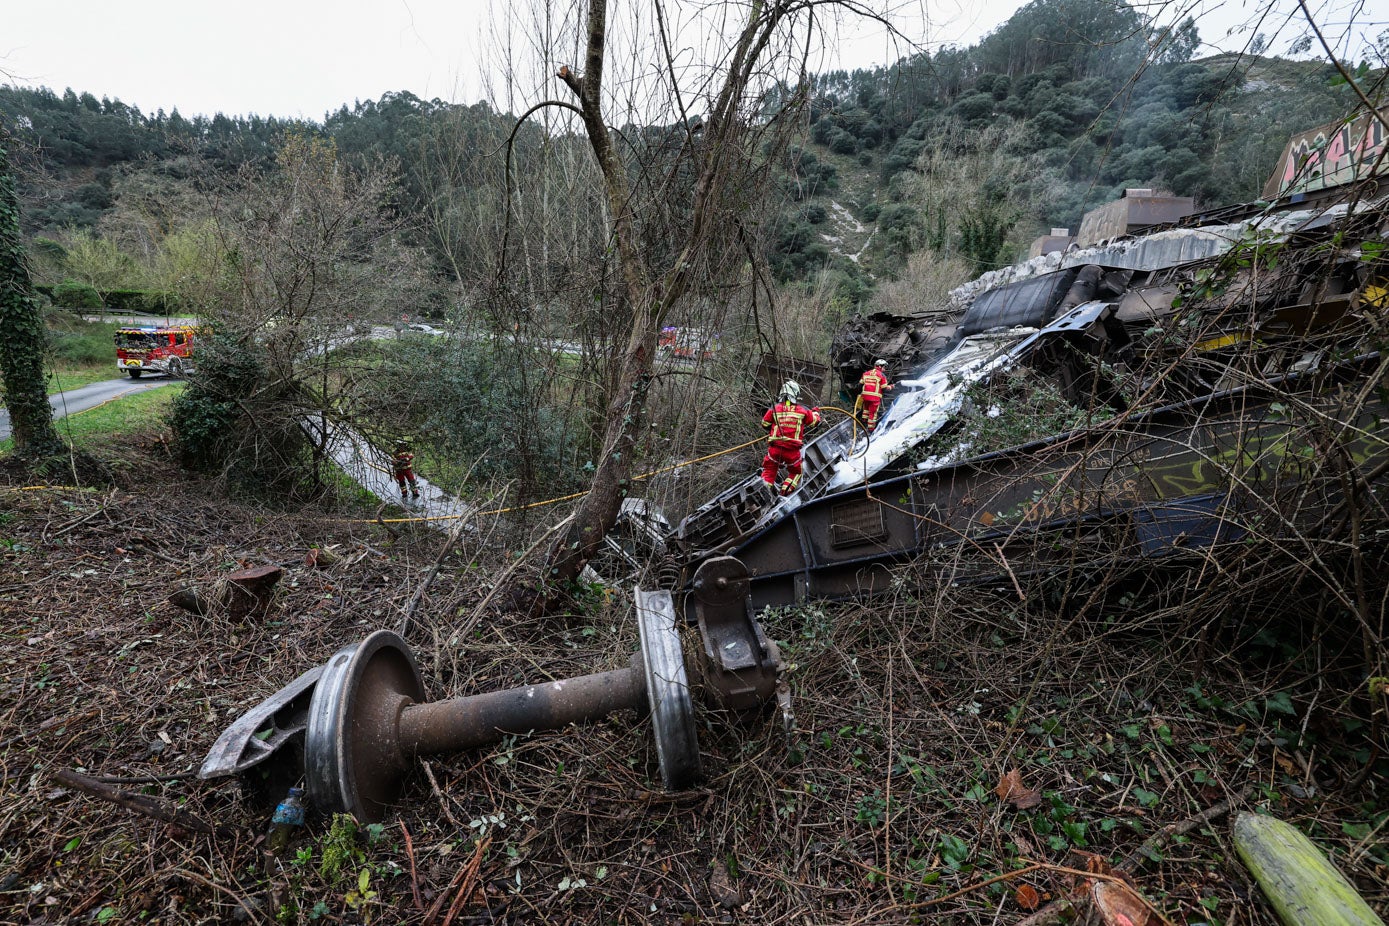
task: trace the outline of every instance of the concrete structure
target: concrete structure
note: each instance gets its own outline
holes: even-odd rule
[[[1174,222],[1195,212],[1194,201],[1192,197],[1179,197],[1145,188],[1126,189],[1122,198],[1086,213],[1081,223],[1076,239],[1078,246],[1087,247],[1106,240],[1134,233],[1149,226]]]
[[[1029,259],[1052,253],[1064,252],[1076,239],[1070,235],[1068,228],[1052,228],[1049,234],[1041,236],[1034,240],[1029,249]]]

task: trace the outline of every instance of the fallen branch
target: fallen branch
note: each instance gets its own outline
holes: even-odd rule
[[[476,876],[484,854],[490,842],[490,837],[484,837],[478,840],[473,856],[463,865],[445,890],[439,894],[425,915],[425,923],[430,926],[434,923],[445,901],[457,892],[444,920],[444,926],[449,925],[461,907],[476,889]]]
[[[449,533],[447,539],[408,604],[399,626],[398,633],[404,639],[408,639],[414,613],[437,574],[443,560],[453,548],[465,523],[464,519],[459,519]]]
[[[1042,863],[1032,862],[1023,868],[1001,874],[972,884],[946,895],[905,905],[896,905],[893,909],[918,909],[941,904],[968,894],[996,883],[1024,876],[1049,867]],[[885,872],[877,871],[877,873],[898,881],[910,881],[910,879],[888,876]],[[872,870],[870,866],[861,866]],[[917,887],[925,886],[917,883]]]
[[[215,882],[197,873],[184,868],[175,868],[173,874],[199,882],[205,886],[229,895],[246,914],[247,919],[257,922],[267,922],[255,907],[239,894],[226,886]]]
[[[1134,871],[1146,860],[1152,857],[1170,839],[1184,834],[1229,812],[1235,802],[1244,800],[1252,791],[1252,786],[1246,786],[1228,799],[1215,804],[1200,813],[1181,821],[1166,826],[1151,836],[1135,850],[1127,856],[1116,867],[1126,871]]]
[[[379,506],[375,514],[373,523],[381,527],[389,533],[393,540],[400,538],[400,532],[395,528],[384,520],[382,516],[386,506],[384,504]]]
[[[464,639],[482,617],[486,608],[495,596],[507,583],[511,576],[545,541],[568,525],[573,518],[572,513],[552,526],[519,557],[507,566],[493,583],[492,587],[480,603],[476,606],[468,619],[454,634],[460,639]]]
[[[1246,812],[1238,816],[1233,826],[1233,840],[1236,852],[1285,926],[1384,926],[1383,922],[1345,876],[1313,841],[1290,824],[1277,818]]]
[[[403,835],[406,852],[410,868],[411,888],[413,903],[417,910],[424,913],[424,908],[420,897],[416,862],[412,838],[410,833],[403,820],[399,824]]]
[[[128,794],[88,776],[66,768],[55,773],[55,780],[67,786],[141,814],[200,834],[225,836],[237,834],[235,828],[213,826],[190,812],[174,807],[147,795]]]

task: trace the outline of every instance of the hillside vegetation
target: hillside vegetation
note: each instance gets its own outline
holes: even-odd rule
[[[771,243],[771,262],[781,279],[792,280],[828,264],[840,277],[838,284],[851,301],[859,301],[876,278],[900,276],[915,252],[962,259],[970,276],[1013,263],[1033,238],[1056,226],[1075,230],[1085,212],[1119,197],[1125,188],[1148,187],[1194,198],[1200,208],[1256,200],[1290,134],[1336,119],[1354,105],[1355,97],[1330,64],[1227,53],[1191,61],[1199,44],[1194,22],[1169,36],[1151,34],[1136,11],[1079,0],[1035,0],[977,46],[908,58],[887,69],[819,74],[809,111],[809,139],[788,164],[787,198]],[[852,248],[841,245],[836,202],[872,228],[872,241],[851,237]]]
[[[903,274],[915,252],[958,258],[971,275],[1014,261],[1032,238],[1054,226],[1075,228],[1084,212],[1111,200],[1127,187],[1155,187],[1213,205],[1254,200],[1288,135],[1347,113],[1356,100],[1328,63],[1228,53],[1192,60],[1201,45],[1195,22],[1160,31],[1134,8],[1087,0],[1035,0],[975,46],[907,57],[887,68],[812,74],[804,110],[804,136],[790,147],[780,168],[783,206],[758,245],[779,282],[810,280],[829,268],[836,293],[851,306],[870,298],[877,284]],[[256,116],[145,114],[137,107],[93,93],[0,87],[0,118],[28,148],[25,222],[45,253],[69,258],[47,266],[51,278],[73,274],[98,287],[165,285],[140,264],[161,235],[177,231],[177,216],[206,177],[273,165],[275,150],[287,130],[330,138],[346,163],[388,165],[398,182],[393,201],[410,241],[425,248],[434,267],[456,280],[474,285],[490,271],[508,207],[515,221],[532,226],[525,249],[535,292],[552,294],[577,272],[592,231],[593,203],[574,196],[588,168],[577,140],[528,123],[519,134],[509,204],[501,153],[513,119],[481,103],[468,107],[396,92],[330,113],[319,123]],[[90,250],[92,232],[106,255],[74,253]],[[149,216],[155,199],[169,205]]]

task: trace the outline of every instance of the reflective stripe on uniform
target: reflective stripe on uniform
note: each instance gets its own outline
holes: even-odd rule
[[[883,387],[886,383],[886,377],[874,368],[865,372],[861,379],[862,395],[866,397],[881,397]]]

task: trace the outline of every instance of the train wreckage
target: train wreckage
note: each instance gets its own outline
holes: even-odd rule
[[[1368,497],[1375,510],[1389,464],[1389,374],[1382,346],[1389,337],[1389,201],[1368,177],[1339,188],[1303,181],[1280,165],[1284,181],[1270,201],[1188,214],[1102,241],[1084,241],[985,276],[952,292],[948,305],[912,316],[869,316],[852,320],[835,338],[833,364],[843,384],[853,384],[873,357],[888,356],[898,388],[871,438],[847,415],[808,441],[800,489],[781,499],[753,474],[729,487],[671,528],[653,507],[625,506],[647,549],[664,557],[663,590],[635,592],[641,647],[629,666],[580,678],[430,704],[408,646],[381,631],[300,677],[226,730],[204,763],[202,777],[244,773],[274,756],[307,776],[314,805],[376,820],[389,807],[414,756],[496,742],[505,734],[556,728],[627,707],[650,712],[663,781],[684,788],[700,771],[694,701],[741,718],[776,700],[791,721],[780,655],[757,620],[765,608],[887,591],[900,581],[902,563],[926,562],[928,581],[1019,586],[1030,577],[1073,576],[1117,564],[1160,564],[1255,540],[1341,531],[1348,500]],[[681,650],[680,624],[699,642]]]

